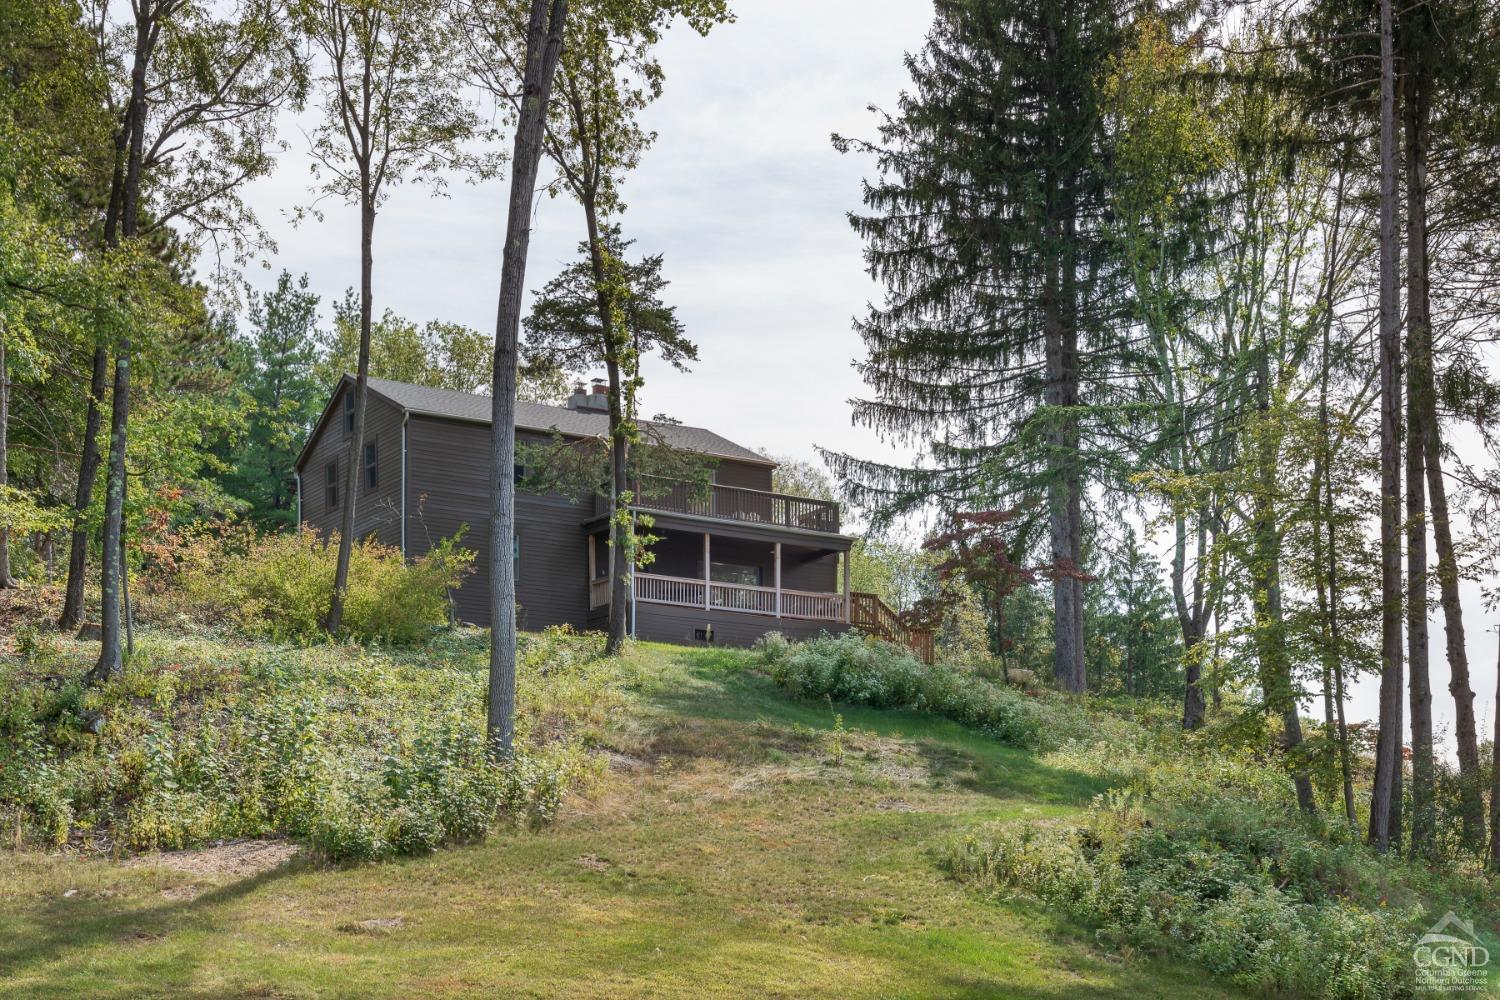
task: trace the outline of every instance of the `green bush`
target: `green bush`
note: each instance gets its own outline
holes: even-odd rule
[[[0,827],[37,842],[126,850],[183,848],[223,838],[280,834],[300,840],[331,860],[378,859],[481,838],[498,820],[536,825],[553,817],[564,791],[593,779],[603,765],[588,749],[621,703],[597,638],[560,632],[522,638],[518,668],[520,693],[514,754],[501,764],[489,759],[484,738],[487,637],[477,630],[451,630],[412,650],[373,650],[351,644],[324,644],[303,650],[142,635],[126,676],[97,689],[53,685],[53,677],[0,661]],[[96,734],[86,720],[103,718]]]
[[[951,874],[985,892],[1032,897],[1095,929],[1106,943],[1187,959],[1249,991],[1266,994],[1337,998],[1410,997],[1420,992],[1410,951],[1415,938],[1448,907],[1476,915],[1490,911],[1483,876],[1465,879],[1374,856],[1343,822],[1299,816],[1282,766],[1245,754],[1226,754],[1180,738],[1116,751],[1106,773],[1127,776],[1123,787],[1096,798],[1083,821],[1018,823],[993,827],[954,846],[944,860]],[[1112,745],[1071,746],[1047,762],[1098,773]]]
[[[1128,744],[1139,737],[1141,728],[1105,706],[1089,707],[1075,699],[1054,693],[1034,696],[947,664],[924,665],[907,648],[851,632],[836,636],[824,635],[806,642],[792,643],[777,632],[766,636],[758,643],[760,658],[771,678],[781,687],[798,696],[933,713],[986,732],[1002,743],[1023,748],[1055,747],[1071,739],[1106,734]]]
[[[308,529],[224,544],[215,550],[216,558],[197,558],[184,568],[179,581],[184,604],[200,618],[229,622],[251,635],[292,642],[307,642],[322,634],[322,621],[330,607],[338,547],[336,537],[325,541]],[[354,638],[398,644],[418,642],[449,621],[449,594],[471,572],[474,553],[458,545],[462,532],[408,563],[396,548],[366,540],[352,547],[343,623],[344,634]]]

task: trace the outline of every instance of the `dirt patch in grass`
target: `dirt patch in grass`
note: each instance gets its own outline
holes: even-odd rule
[[[146,854],[129,860],[126,864],[137,867],[160,867],[186,874],[207,876],[252,877],[279,867],[299,855],[301,848],[293,842],[280,839],[243,839],[224,842],[203,848]]]
[[[404,917],[399,916],[383,918],[375,918],[353,921],[347,921],[338,925],[337,930],[344,933],[370,935],[382,935],[389,934],[403,927],[405,923]]]

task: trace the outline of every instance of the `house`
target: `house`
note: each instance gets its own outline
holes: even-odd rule
[[[930,638],[906,636],[893,613],[873,595],[851,594],[848,555],[853,539],[841,532],[839,504],[772,491],[773,461],[706,429],[658,422],[649,426],[652,435],[674,450],[697,453],[713,464],[713,485],[699,489],[663,481],[636,491],[638,509],[654,518],[654,560],[633,579],[633,632],[645,640],[748,645],[770,630],[801,638],[856,627],[915,642],[930,656]],[[461,544],[488,553],[490,397],[370,378],[355,527],[357,537],[372,537],[414,558],[466,526]],[[517,619],[524,630],[566,624],[582,629],[603,629],[607,625],[612,563],[606,499],[516,492]],[[299,521],[325,534],[338,528],[353,415],[354,378],[345,375],[315,426],[296,463]],[[590,393],[579,388],[564,407],[517,402],[517,441],[578,441],[608,436],[607,400],[600,386]],[[488,560],[479,558],[473,575],[454,596],[457,616],[473,625],[488,626]]]

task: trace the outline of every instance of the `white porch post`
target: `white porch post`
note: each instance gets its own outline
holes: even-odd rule
[[[703,536],[703,556],[704,606],[705,610],[709,610],[711,606],[711,559],[710,534],[705,532]]]
[[[851,570],[850,566],[852,550],[845,550],[842,555],[843,610],[843,620],[847,625],[851,620]]]
[[[782,616],[782,545],[779,541],[774,544],[774,576],[775,598],[775,613],[778,618]]]

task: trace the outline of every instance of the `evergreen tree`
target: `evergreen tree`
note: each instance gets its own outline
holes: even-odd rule
[[[1141,547],[1134,528],[1128,528],[1124,539],[1102,576],[1095,603],[1090,650],[1099,669],[1090,667],[1099,690],[1115,689],[1132,696],[1179,696],[1184,689],[1183,648],[1176,625],[1173,598],[1164,585],[1162,568],[1156,559]]]
[[[1123,309],[1121,277],[1105,230],[1111,155],[1100,70],[1125,46],[1132,11],[1116,3],[995,0],[939,0],[925,48],[906,60],[914,87],[882,122],[876,143],[835,137],[836,148],[875,154],[880,177],[864,186],[865,213],[850,218],[865,242],[868,270],[886,288],[885,299],[857,324],[869,354],[859,367],[873,395],[855,403],[855,419],[888,437],[924,445],[926,460],[906,468],[835,453],[826,457],[854,501],[869,510],[878,524],[934,501],[950,510],[976,506],[1017,508],[1030,518],[1047,513],[1046,555],[1038,561],[1052,578],[1056,680],[1069,691],[1086,689],[1083,635],[1083,511],[1087,485],[1101,476],[1114,449],[1101,447],[1114,421],[1099,419],[1116,393],[1108,377]]]
[[[247,401],[242,437],[232,457],[232,472],[226,478],[227,489],[250,504],[251,516],[261,525],[279,527],[292,525],[295,515],[294,463],[304,438],[321,411],[325,396],[315,373],[321,342],[317,329],[319,297],[309,291],[307,276],[295,280],[289,272],[282,271],[273,290],[263,295],[249,292],[247,317],[251,330],[240,342],[243,359],[241,378]]]

